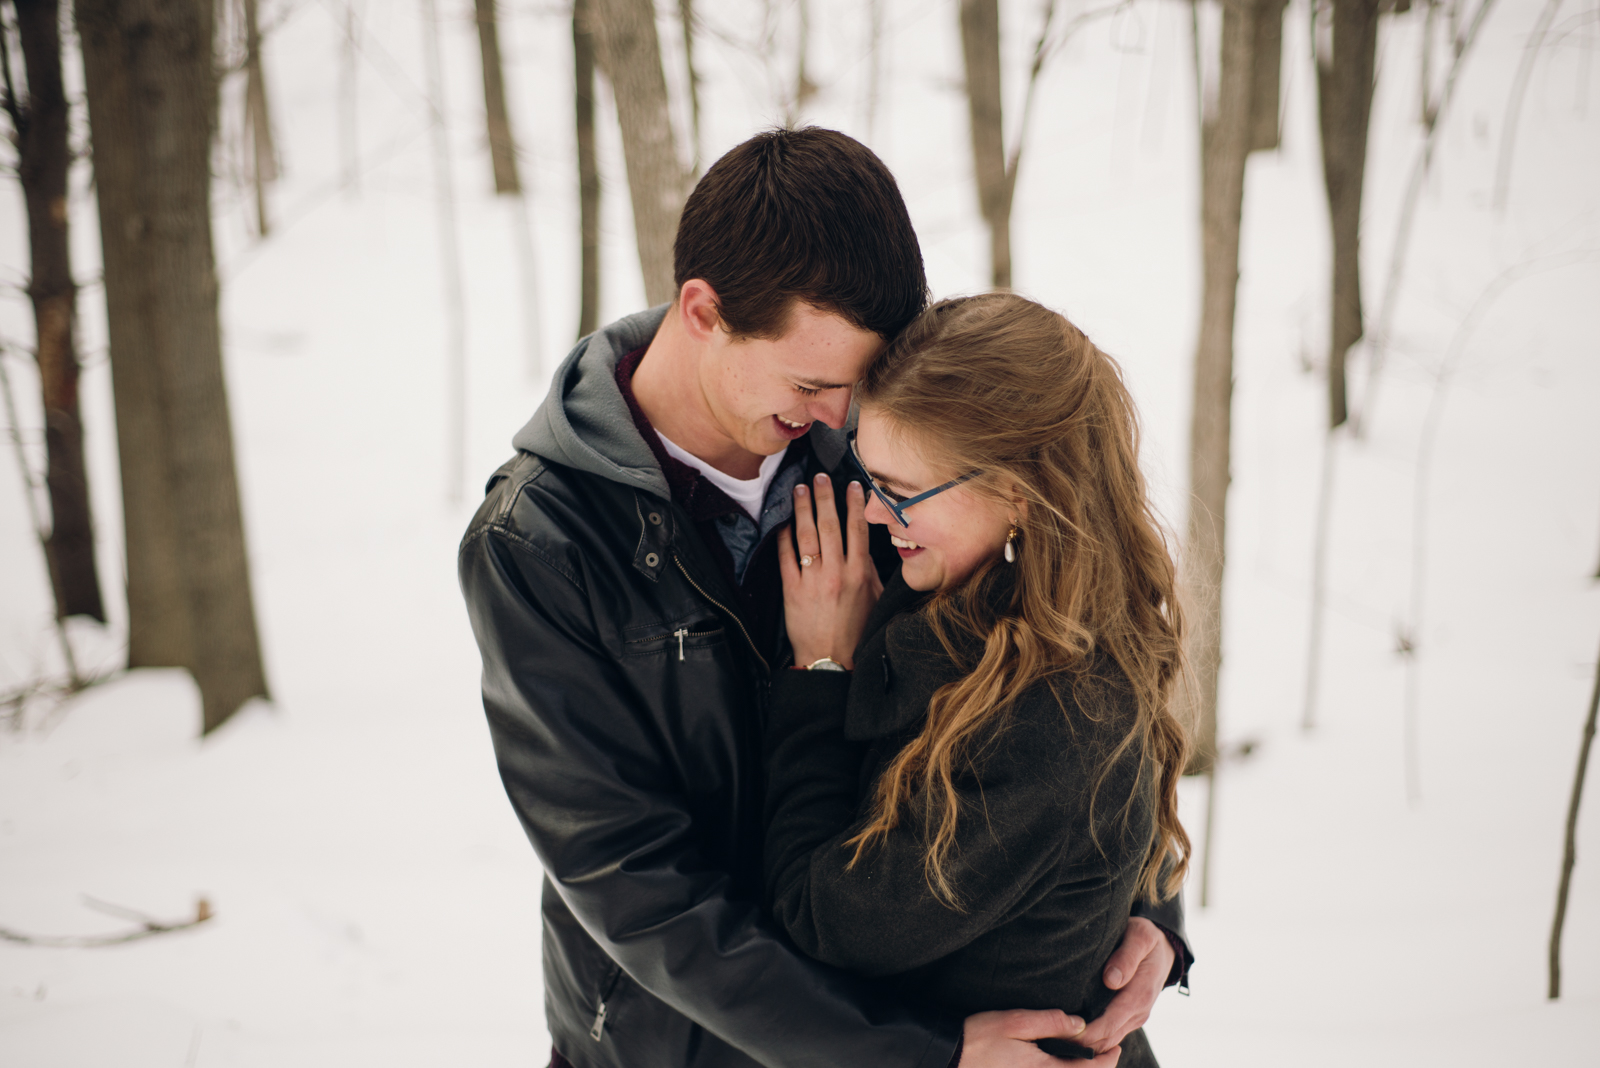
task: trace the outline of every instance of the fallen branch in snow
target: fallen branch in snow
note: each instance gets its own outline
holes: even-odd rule
[[[122,944],[160,935],[194,928],[212,919],[214,914],[206,897],[198,897],[194,914],[190,919],[173,922],[163,922],[137,911],[86,897],[86,903],[99,910],[132,919],[140,923],[136,929],[114,934],[90,936],[45,936],[24,934],[5,927],[0,927],[0,940],[21,944],[59,948],[90,948]]]

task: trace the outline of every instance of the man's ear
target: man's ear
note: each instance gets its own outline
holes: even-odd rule
[[[679,315],[686,333],[695,341],[703,344],[709,343],[722,325],[716,292],[708,283],[702,279],[690,279],[679,289]]]

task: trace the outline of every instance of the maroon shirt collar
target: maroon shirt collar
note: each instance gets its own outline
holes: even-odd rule
[[[615,380],[636,427],[658,462],[668,483],[673,500],[696,521],[711,519],[730,513],[748,514],[743,508],[693,467],[671,456],[666,450],[659,436],[637,402],[631,381],[648,347],[644,346],[627,353],[617,362]],[[790,445],[780,469],[795,460],[807,439],[801,438]]]

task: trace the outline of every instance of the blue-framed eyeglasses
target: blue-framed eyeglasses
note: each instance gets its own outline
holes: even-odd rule
[[[903,528],[909,528],[910,522],[904,513],[906,509],[974,478],[981,474],[981,470],[975,470],[943,484],[909,498],[896,500],[885,490],[881,488],[865,467],[857,451],[856,432],[852,430],[848,436],[848,454],[857,472],[862,478],[865,485]]]

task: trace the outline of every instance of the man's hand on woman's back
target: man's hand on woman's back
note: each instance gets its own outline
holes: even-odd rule
[[[1120,1056],[1120,1047],[1113,1047],[1091,1060],[1067,1062],[1046,1053],[1035,1044],[1036,1040],[1050,1038],[1065,1039],[1084,1046],[1085,1021],[1058,1010],[1010,1010],[985,1012],[970,1016],[964,1021],[962,1050],[957,1068],[1061,1068],[1065,1064],[1084,1065],[1090,1068],[1114,1068]]]
[[[1172,968],[1176,952],[1162,930],[1147,918],[1131,918],[1123,940],[1105,967],[1105,985],[1119,991],[1102,1015],[1086,1028],[1084,1021],[1058,1010],[1017,1010],[979,1013],[965,1019],[962,1054],[956,1068],[1060,1068],[1064,1061],[1040,1050],[1035,1040],[1058,1037],[1101,1052],[1092,1061],[1070,1062],[1097,1068],[1114,1068],[1120,1056],[1120,1042],[1148,1018]]]
[[[1105,986],[1119,991],[1102,1015],[1086,1028],[1076,1042],[1095,1049],[1107,1049],[1119,1045],[1126,1036],[1147,1021],[1157,999],[1164,987],[1175,960],[1175,950],[1161,928],[1144,917],[1132,917],[1121,943],[1108,962],[1104,971]]]

